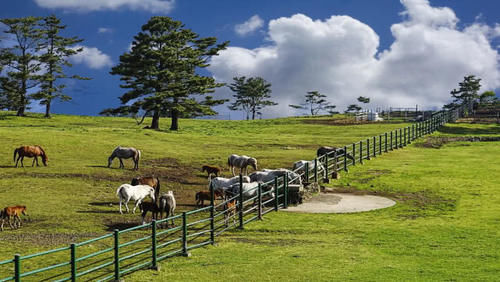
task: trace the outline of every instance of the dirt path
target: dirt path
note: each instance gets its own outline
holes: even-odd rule
[[[385,208],[392,206],[396,204],[394,201],[384,197],[369,195],[356,195],[344,193],[321,193],[300,205],[289,208],[283,211],[293,212],[316,213],[348,213],[361,212]]]

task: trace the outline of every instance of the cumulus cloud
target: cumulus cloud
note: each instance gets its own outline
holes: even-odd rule
[[[394,41],[388,50],[379,50],[379,37],[371,27],[349,16],[332,16],[324,20],[315,20],[301,14],[276,19],[269,21],[267,37],[271,44],[254,49],[230,47],[212,59],[210,70],[218,80],[231,83],[233,76],[260,76],[272,83],[273,96],[281,105],[264,110],[267,116],[298,114],[287,105],[301,103],[306,92],[315,90],[327,95],[340,111],[348,105],[356,102],[357,96],[367,96],[371,98],[370,107],[406,106],[439,107],[448,102],[450,89],[456,88],[465,75],[473,74],[482,78],[483,89],[492,89],[500,87],[499,54],[491,45],[491,38],[498,35],[498,26],[491,27],[481,23],[475,23],[464,28],[457,28],[458,18],[450,8],[431,7],[427,0],[400,0],[405,9],[402,21],[391,26]],[[228,97],[232,94],[227,89],[219,91],[221,95]]]
[[[111,10],[116,10],[122,8],[127,8],[133,10],[142,10],[154,13],[168,13],[174,8],[175,0],[87,0],[83,1],[79,0],[34,0],[41,7],[54,9],[57,8],[68,10],[86,12],[90,11]]]
[[[113,31],[113,29],[112,28],[100,27],[98,29],[98,33],[112,33]]]
[[[87,65],[90,69],[98,69],[112,66],[112,60],[109,56],[98,49],[94,47],[80,46],[74,46],[75,49],[83,48],[83,51],[75,55],[71,56],[71,62],[78,64],[83,64]]]
[[[253,32],[260,28],[264,25],[264,21],[258,15],[254,15],[242,24],[237,24],[234,29],[237,34],[241,36],[244,36]]]

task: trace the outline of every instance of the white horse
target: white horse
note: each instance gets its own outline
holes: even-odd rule
[[[293,165],[293,169],[292,170],[298,173],[305,173],[305,165],[308,164],[308,168],[309,170],[313,170],[314,168],[314,163],[313,161],[299,160],[300,161],[296,161]],[[323,173],[323,179],[326,179],[327,177],[325,168],[322,163],[318,161],[317,163],[318,165],[317,169],[318,173]]]
[[[212,185],[214,190],[215,191],[220,190],[218,191],[224,192],[232,185],[238,183],[239,183],[239,176],[235,176],[231,178],[216,177],[212,179],[211,180],[209,186]],[[248,176],[244,176],[243,175],[242,180],[245,184],[250,182],[250,178]]]
[[[110,167],[114,158],[119,158],[120,164],[120,168],[124,168],[124,165],[122,159],[125,159],[132,158],[134,162],[134,170],[138,170],[139,166],[139,162],[141,155],[141,151],[135,148],[131,147],[125,147],[117,146],[113,151],[109,158],[108,159],[108,167]]]
[[[259,182],[251,182],[249,183],[242,183],[242,189],[243,199],[245,200],[254,197],[258,194],[258,186]],[[228,191],[232,196],[239,194],[240,190],[240,184],[236,183],[229,188]],[[262,186],[262,192],[266,192],[272,189],[272,186]],[[274,198],[274,193],[271,193],[269,197]]]
[[[246,156],[244,155],[240,156],[235,154],[233,154],[228,157],[228,165],[231,171],[233,176],[235,175],[234,171],[234,167],[236,167],[240,169],[240,173],[242,174],[243,172],[243,168],[245,171],[245,175],[248,175],[247,166],[252,166],[254,170],[257,170],[257,161],[255,158]]]
[[[302,182],[299,174],[287,169],[275,169],[274,170],[268,169],[263,169],[265,170],[255,172],[249,175],[252,182],[256,182],[265,183],[270,181],[276,178],[277,177],[283,177],[283,175],[287,174],[288,181],[289,183],[293,183],[298,182],[301,186]]]
[[[160,198],[159,199],[159,217],[161,220],[163,212],[167,213],[166,214],[165,218],[169,217],[174,216],[174,212],[176,207],[176,201],[172,191],[168,191],[167,193],[162,194]],[[172,225],[175,226],[174,220],[172,218]],[[168,222],[167,220],[166,225],[168,228]]]
[[[129,212],[128,203],[131,199],[135,201],[135,206],[133,210],[133,214],[138,206],[145,197],[148,196],[155,202],[155,189],[150,186],[146,185],[139,185],[133,186],[129,184],[123,184],[117,189],[116,193],[120,200],[119,207],[121,215],[122,213],[122,202],[125,202],[125,206],[128,213]]]

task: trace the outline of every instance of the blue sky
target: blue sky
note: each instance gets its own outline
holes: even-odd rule
[[[325,94],[342,111],[360,95],[372,97],[371,107],[410,106],[438,107],[448,100],[450,90],[457,86],[462,77],[470,73],[483,77],[484,90],[500,88],[498,49],[500,32],[498,12],[500,8],[500,1],[488,0],[463,1],[405,0],[350,1],[346,0],[297,1],[238,1],[220,0],[216,1],[110,0],[19,0],[5,2],[0,13],[0,17],[5,18],[56,14],[67,26],[66,35],[77,36],[85,40],[80,44],[87,48],[86,52],[74,60],[74,67],[67,72],[92,77],[92,81],[77,81],[70,83],[67,91],[74,101],[54,104],[52,112],[85,115],[95,115],[104,108],[120,106],[118,98],[125,91],[119,88],[119,77],[110,75],[110,67],[117,64],[122,53],[127,51],[133,37],[152,15],[166,15],[180,21],[202,36],[215,36],[221,41],[230,41],[230,48],[215,59],[207,74],[215,76],[219,81],[228,82],[236,75],[262,76],[273,84],[273,95],[280,105],[264,111],[264,117],[298,114],[286,105],[299,103],[306,91],[317,90]],[[230,98],[231,93],[225,88],[216,92],[217,96]],[[217,109],[224,115],[229,111],[223,106]],[[233,113],[233,117],[241,117],[241,113]]]

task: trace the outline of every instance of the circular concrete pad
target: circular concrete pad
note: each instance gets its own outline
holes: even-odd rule
[[[358,195],[343,193],[322,193],[299,205],[291,207],[282,211],[312,213],[348,213],[361,212],[385,208],[390,207],[396,204],[394,201],[384,197],[369,195]]]

